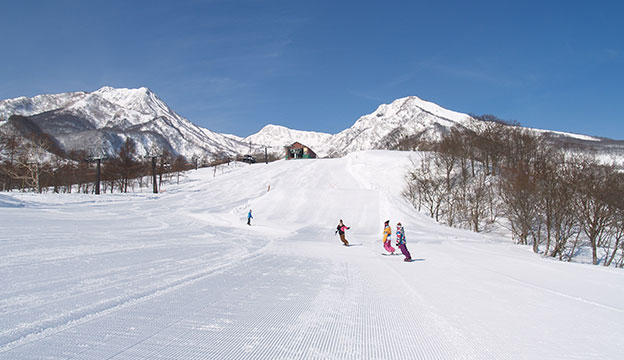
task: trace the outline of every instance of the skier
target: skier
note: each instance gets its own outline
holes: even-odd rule
[[[393,255],[394,255],[395,250],[391,245],[391,228],[389,224],[389,220],[388,220],[384,222],[383,239],[384,246],[385,250],[389,252]]]
[[[344,224],[342,219],[340,219],[338,226],[337,224],[337,229],[335,233],[336,234],[337,232],[340,236],[340,239],[343,243],[345,246],[349,246],[349,243],[345,237],[345,231],[351,228]]]
[[[247,225],[251,225],[251,219],[253,218],[252,214],[252,210],[250,209],[247,216]]]
[[[406,246],[406,242],[405,231],[403,227],[399,221],[397,224],[396,234],[397,238],[396,244],[399,248],[405,257],[404,261],[407,262],[411,262],[411,255],[409,251]]]

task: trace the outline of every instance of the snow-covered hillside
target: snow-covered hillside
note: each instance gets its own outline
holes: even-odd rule
[[[192,172],[178,185],[169,185],[162,194],[48,195],[13,193],[0,195],[0,217],[5,224],[0,231],[0,359],[475,359],[620,359],[621,351],[617,345],[624,334],[624,272],[616,269],[547,260],[503,238],[444,227],[417,212],[401,198],[402,171],[411,153],[383,151],[356,152],[342,158],[275,162],[234,168],[215,174],[211,168]],[[384,256],[380,239],[384,219],[404,224],[414,262],[404,263],[401,256]],[[343,247],[333,231],[340,218],[351,227],[346,236],[353,246]],[[253,226],[245,225],[247,210],[253,209]]]

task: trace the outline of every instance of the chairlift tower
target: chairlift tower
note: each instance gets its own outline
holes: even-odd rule
[[[104,154],[103,150],[101,148],[96,151],[93,151],[93,153],[97,153],[100,155],[94,155],[86,159],[85,160],[85,161],[90,162],[95,162],[96,164],[96,172],[95,193],[96,195],[100,195],[101,172],[101,164],[102,160],[104,160],[108,159]]]
[[[156,194],[158,193],[158,186],[156,172],[156,160],[158,157],[162,157],[162,154],[158,155],[152,155],[148,154],[143,157],[145,158],[151,158],[152,167],[153,185],[153,193]]]

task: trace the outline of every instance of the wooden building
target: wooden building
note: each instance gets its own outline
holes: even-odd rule
[[[318,156],[310,148],[298,142],[296,142],[289,146],[285,146],[285,155],[286,160],[293,159],[302,159],[315,158]]]

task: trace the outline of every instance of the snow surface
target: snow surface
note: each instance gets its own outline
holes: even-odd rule
[[[286,161],[238,167],[216,173],[210,168],[192,172],[178,185],[169,185],[162,194],[44,195],[13,193],[0,195],[0,359],[504,359],[622,359],[620,344],[624,331],[624,274],[622,270],[546,260],[503,238],[444,227],[412,209],[401,197],[403,167],[409,162],[409,153],[382,151],[357,152],[340,159]],[[409,248],[415,261],[406,264],[400,256],[382,256],[381,231],[385,219],[404,224]],[[333,230],[341,217],[352,228],[346,233],[352,247],[343,247]],[[247,210],[253,209],[253,227],[245,225]]]

